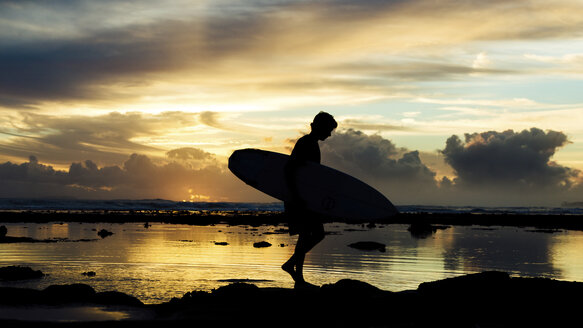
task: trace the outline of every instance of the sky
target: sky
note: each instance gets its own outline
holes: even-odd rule
[[[340,125],[331,137],[320,144],[323,164],[345,171],[377,188],[397,205],[409,204],[499,206],[559,206],[564,202],[583,202],[583,6],[582,0],[506,0],[502,1],[364,0],[313,1],[292,0],[132,1],[0,0],[0,197],[151,198],[193,201],[275,201],[237,180],[226,168],[228,156],[236,149],[255,147],[289,154],[296,139],[310,131],[309,123],[320,110],[332,113]]]

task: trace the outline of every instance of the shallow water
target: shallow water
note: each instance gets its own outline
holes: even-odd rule
[[[64,238],[70,240],[51,243],[28,243],[0,244],[0,266],[20,265],[43,271],[49,276],[39,280],[12,282],[0,282],[0,286],[27,287],[41,289],[53,284],[87,283],[98,291],[117,290],[137,297],[145,303],[159,303],[193,290],[210,290],[237,280],[247,280],[261,287],[293,287],[292,279],[279,268],[293,252],[296,238],[282,232],[284,226],[230,226],[223,224],[208,226],[195,226],[171,224],[154,224],[147,229],[143,223],[110,224],[106,223],[22,223],[7,224],[9,235],[41,239]],[[552,233],[538,232],[528,228],[465,226],[453,226],[436,232],[426,238],[415,238],[407,231],[408,225],[386,225],[369,228],[358,225],[332,223],[325,226],[330,235],[307,256],[305,270],[306,280],[316,284],[332,283],[345,278],[362,280],[385,290],[397,291],[417,288],[420,283],[471,273],[493,270],[506,271],[515,276],[542,277],[573,281],[583,281],[583,232],[562,230]],[[386,244],[386,252],[357,250],[346,246],[357,241],[374,241]],[[103,239],[97,236],[97,230],[106,229],[115,234]],[[264,248],[254,248],[253,243],[268,241],[272,246]],[[97,273],[93,278],[81,273],[91,271]],[[82,239],[94,239],[94,241],[73,241]]]

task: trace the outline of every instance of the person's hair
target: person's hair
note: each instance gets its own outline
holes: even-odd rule
[[[312,124],[311,124],[314,129],[314,127],[321,128],[330,128],[331,130],[335,129],[338,125],[338,124],[332,115],[326,112],[320,111],[314,118]]]

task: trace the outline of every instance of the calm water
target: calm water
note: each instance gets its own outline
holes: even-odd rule
[[[296,238],[280,232],[284,226],[195,226],[168,224],[154,224],[146,229],[143,224],[69,223],[54,223],[44,224],[7,224],[9,235],[39,239],[66,238],[70,240],[96,239],[88,242],[73,242],[0,244],[0,266],[16,265],[29,266],[50,275],[40,280],[17,282],[0,282],[2,286],[42,288],[52,284],[87,283],[98,291],[117,290],[137,297],[146,303],[159,303],[193,290],[209,290],[229,283],[230,279],[247,279],[261,287],[293,287],[292,280],[279,267],[293,252]],[[422,282],[489,270],[505,271],[517,276],[544,277],[583,282],[583,232],[562,230],[554,233],[536,232],[532,229],[509,227],[453,226],[423,239],[414,238],[407,230],[408,225],[384,225],[370,229],[357,225],[329,224],[325,227],[331,234],[307,256],[305,271],[306,280],[316,284],[332,283],[344,278],[359,279],[386,290],[397,291],[416,288]],[[386,252],[355,250],[346,245],[358,241],[377,241],[387,245]],[[112,236],[101,239],[96,234],[101,228],[114,232]],[[255,248],[252,243],[262,241],[272,243],[271,247]],[[96,277],[87,277],[81,274],[88,271],[96,271]],[[227,242],[229,245],[218,245],[214,242]]]

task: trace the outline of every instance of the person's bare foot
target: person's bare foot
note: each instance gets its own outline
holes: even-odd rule
[[[294,269],[294,265],[292,262],[288,261],[281,266],[281,268],[291,276],[294,281],[296,281],[297,277],[297,275]]]

